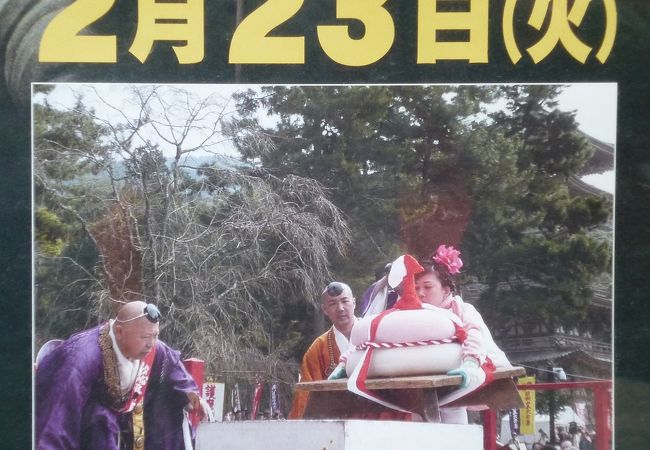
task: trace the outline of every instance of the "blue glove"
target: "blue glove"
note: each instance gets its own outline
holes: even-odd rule
[[[462,377],[460,388],[473,387],[478,387],[485,381],[486,375],[482,368],[479,366],[479,362],[474,358],[465,358],[462,363],[461,366],[448,372],[447,375],[458,375]]]

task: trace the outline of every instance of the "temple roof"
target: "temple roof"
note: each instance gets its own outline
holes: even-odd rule
[[[587,140],[594,150],[594,153],[592,157],[582,168],[578,174],[580,176],[602,173],[614,169],[615,145],[601,141],[583,132],[580,132]]]

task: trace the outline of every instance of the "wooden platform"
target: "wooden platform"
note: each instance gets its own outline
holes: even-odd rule
[[[390,402],[420,415],[425,421],[440,422],[438,398],[450,392],[461,383],[462,378],[458,376],[438,375],[423,376],[366,379],[366,387],[371,390],[377,390],[380,395]],[[347,379],[339,379],[300,383],[296,384],[296,389],[309,391],[310,395],[303,418],[312,419],[339,419],[354,418],[366,414],[377,414],[391,410],[352,393],[347,390]],[[507,409],[520,408],[524,406],[513,379],[515,377],[525,375],[525,368],[515,367],[508,369],[498,369],[494,374],[494,381],[446,406],[477,406],[484,405],[492,409]]]

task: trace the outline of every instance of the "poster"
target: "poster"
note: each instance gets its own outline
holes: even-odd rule
[[[618,96],[615,224],[616,376],[638,380],[647,379],[648,365],[645,350],[648,311],[644,301],[648,281],[642,269],[648,256],[647,202],[647,69],[643,61],[648,49],[647,23],[649,8],[644,1],[473,1],[450,7],[447,2],[349,2],[235,1],[206,2],[191,0],[168,9],[169,4],[142,0],[90,1],[32,3],[24,1],[0,2],[0,47],[3,56],[2,103],[2,135],[3,281],[7,294],[2,322],[11,337],[6,349],[7,379],[16,387],[6,392],[5,403],[17,420],[6,440],[16,448],[27,447],[31,434],[32,300],[31,169],[31,83],[39,82],[286,85],[291,84],[331,84],[380,85],[427,84],[578,83],[585,82],[616,83]],[[639,405],[629,405],[640,408],[637,417],[648,413]],[[626,420],[616,421],[616,426],[625,426]],[[454,41],[466,41],[466,45],[454,45]]]

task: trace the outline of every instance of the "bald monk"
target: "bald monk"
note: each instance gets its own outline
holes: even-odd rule
[[[300,377],[301,382],[325,380],[338,364],[341,353],[346,351],[349,344],[350,334],[356,319],[354,315],[355,299],[351,290],[347,284],[338,282],[331,282],[321,294],[321,310],[333,325],[323,334],[316,338],[304,355],[301,366]],[[292,419],[302,418],[309,394],[305,391],[295,391],[291,412],[288,417]]]
[[[179,353],[158,340],[160,313],[156,305],[135,301],[126,304],[120,309],[115,319],[96,327],[74,334],[48,354],[40,361],[36,370],[35,395],[35,448],[39,450],[60,449],[78,450],[93,449],[178,450],[184,447],[182,430],[183,408],[202,410],[197,385],[184,367]]]

